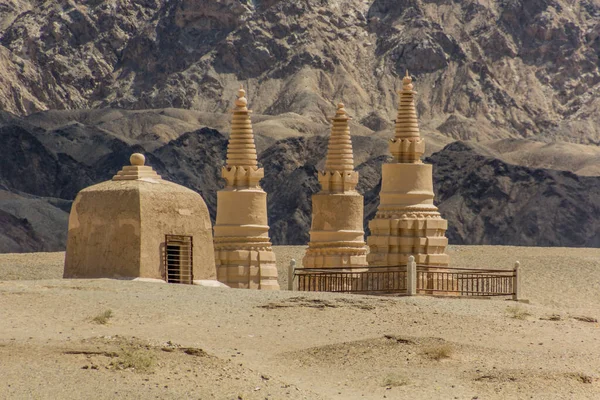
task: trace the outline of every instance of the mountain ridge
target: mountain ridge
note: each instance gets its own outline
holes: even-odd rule
[[[395,112],[396,92],[406,68],[414,75],[419,93],[417,106],[424,130],[457,139],[546,138],[582,143],[600,143],[598,118],[600,81],[597,58],[600,53],[600,5],[592,1],[570,2],[563,0],[492,0],[484,3],[460,0],[360,1],[281,0],[275,1],[218,0],[147,0],[133,3],[116,0],[101,1],[11,0],[0,13],[0,74],[7,84],[0,87],[0,108],[22,115],[49,109],[99,108],[108,106],[132,109],[176,107],[211,113],[226,113],[232,106],[231,94],[243,82],[256,113],[274,115],[293,113],[324,124],[340,99],[359,124],[374,130],[389,129]]]

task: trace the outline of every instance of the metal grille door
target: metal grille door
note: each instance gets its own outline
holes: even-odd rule
[[[166,280],[169,283],[193,284],[193,242],[191,236],[170,235],[166,235],[165,244],[165,258]]]

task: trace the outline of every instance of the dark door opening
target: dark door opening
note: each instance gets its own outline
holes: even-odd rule
[[[193,244],[191,236],[171,235],[166,235],[165,244],[165,269],[166,281],[169,283],[193,284]]]

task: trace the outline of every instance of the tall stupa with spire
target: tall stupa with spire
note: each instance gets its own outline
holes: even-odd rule
[[[380,203],[375,217],[369,224],[371,235],[366,239],[370,249],[367,259],[370,266],[405,266],[409,256],[413,255],[417,264],[443,267],[448,265],[449,257],[445,252],[448,241],[445,236],[447,221],[443,219],[433,203],[434,194],[431,165],[422,163],[421,158],[425,150],[425,144],[420,135],[414,99],[417,92],[413,90],[412,80],[407,71],[406,75],[403,79],[403,88],[399,93],[400,97],[395,128],[395,137],[390,140],[390,152],[395,160],[382,166],[382,179],[380,195]]]
[[[351,118],[347,114],[343,104],[339,103],[337,109],[329,139],[325,169],[317,176],[322,189],[312,197],[312,221],[309,246],[303,259],[303,268],[330,268],[365,267],[367,250],[364,240],[363,221],[363,197],[355,189],[358,182],[358,172],[354,171],[354,163],[352,145],[348,122]]]
[[[251,121],[244,89],[240,87],[233,111],[231,131],[227,151],[226,165],[222,169],[222,176],[228,185],[217,193],[217,214],[214,235],[215,258],[218,280],[233,288],[243,288],[269,290],[279,290],[275,259],[268,233],[269,229],[267,215],[267,196],[258,183],[264,176],[264,169],[258,167],[257,154]]]

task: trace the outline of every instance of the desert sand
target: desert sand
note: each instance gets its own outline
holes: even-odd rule
[[[504,299],[489,300],[454,298],[368,296],[330,293],[266,292],[112,280],[61,280],[64,253],[0,254],[0,399],[111,399],[115,398],[280,399],[600,399],[600,325],[593,320],[600,318],[600,249],[535,248],[487,246],[450,246],[451,266],[510,268],[519,259],[523,273],[523,296],[530,303],[518,303]],[[287,266],[291,257],[300,262],[305,247],[276,247],[281,288],[287,288]]]

